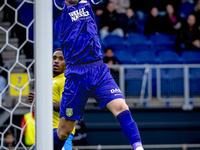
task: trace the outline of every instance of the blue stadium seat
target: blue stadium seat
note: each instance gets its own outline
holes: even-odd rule
[[[147,51],[141,51],[143,52],[138,52],[136,55],[136,59],[138,64],[147,64],[145,63],[150,64],[156,64],[156,58],[155,57],[151,52]]]
[[[129,52],[125,51],[118,51],[120,52],[116,52],[115,51],[114,56],[117,57],[122,64],[134,64],[137,62],[135,60]]]
[[[158,53],[159,63],[162,64],[180,64],[180,61],[178,53],[174,51],[170,50],[166,50],[162,51]]]
[[[185,19],[187,19],[190,13],[194,8],[194,2],[193,4],[187,1],[183,3],[182,2],[180,10],[177,12]]]
[[[127,36],[127,40],[129,44],[129,48],[128,48],[131,52],[132,56],[136,56],[137,53],[141,51],[148,51],[149,49],[149,45],[147,39],[147,37],[142,34],[129,34],[131,35]]]
[[[183,51],[181,55],[182,55],[183,62],[186,64],[194,64],[198,63],[199,65],[200,61],[200,52],[191,50],[187,50],[189,51]]]
[[[169,35],[162,33],[158,33],[160,34],[151,34],[150,37],[150,41],[152,41],[154,43],[162,43],[166,41],[166,40],[169,41],[170,41],[171,37],[171,35]]]
[[[141,34],[134,33],[136,34],[129,34],[127,37],[127,41],[131,43],[138,43],[139,42],[140,43],[147,42],[147,37],[145,35]]]
[[[116,35],[111,35],[111,34],[107,36],[106,35],[105,39],[104,39],[107,44],[118,43],[120,43],[125,40],[121,37]]]
[[[109,47],[113,49],[113,52],[126,51],[127,49],[127,42],[125,42],[125,41],[122,37],[115,35],[109,35],[105,37],[104,41],[102,41],[102,45],[103,43],[105,49],[105,47]]]
[[[171,36],[170,35],[162,34],[152,34],[151,36],[150,34],[150,38],[151,46],[153,48],[151,48],[156,56],[158,55],[159,51],[166,50],[172,50],[174,46],[174,41],[171,40]]]

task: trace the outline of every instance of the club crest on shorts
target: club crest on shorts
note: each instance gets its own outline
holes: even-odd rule
[[[66,108],[66,114],[69,118],[70,117],[73,115],[73,108]]]

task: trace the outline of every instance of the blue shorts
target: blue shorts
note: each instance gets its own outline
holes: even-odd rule
[[[123,98],[124,100],[124,97],[119,88],[112,77],[110,73],[110,71],[106,64],[104,64],[102,60],[88,64],[74,65],[68,67],[65,73],[66,79],[64,87],[64,91],[62,94],[61,104],[60,111],[60,117],[65,117],[65,119],[78,120],[82,117],[84,110],[84,108],[86,104],[89,97],[89,96],[95,98],[100,108],[104,107],[111,101],[118,98]]]

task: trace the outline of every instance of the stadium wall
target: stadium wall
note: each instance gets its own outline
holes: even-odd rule
[[[181,144],[185,143],[190,144],[195,144],[200,143],[200,108],[195,108],[191,111],[184,111],[180,108],[135,108],[131,109],[132,115],[134,119],[137,123],[140,130],[140,133],[142,138],[143,144]],[[122,132],[119,124],[110,112],[106,111],[102,111],[98,109],[86,109],[83,117],[87,129],[87,133],[86,142],[90,145],[97,145],[99,144],[104,145],[125,145],[129,144]]]

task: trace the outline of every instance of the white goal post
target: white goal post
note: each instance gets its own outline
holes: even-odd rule
[[[53,150],[53,129],[52,131],[53,125],[53,118],[52,91],[52,55],[53,49],[52,51],[53,44],[52,23],[53,25],[52,16],[52,0],[35,0],[35,25],[34,29],[35,33],[34,37],[35,43],[35,49],[34,47],[35,55],[35,81],[36,87],[35,85],[36,93],[36,150]]]

